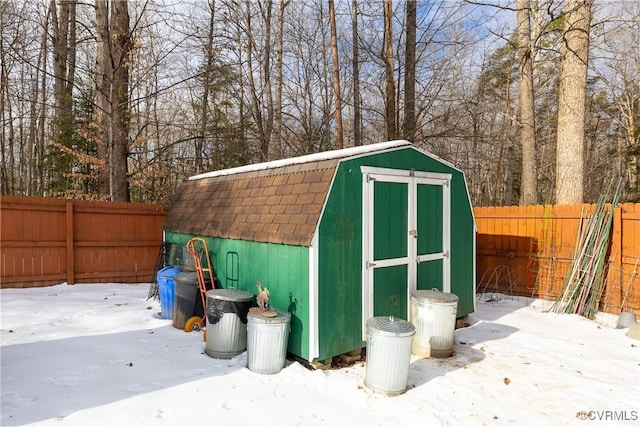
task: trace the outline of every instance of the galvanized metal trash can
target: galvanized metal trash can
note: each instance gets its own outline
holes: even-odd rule
[[[275,310],[276,315],[272,318],[249,312],[248,316],[247,333],[247,366],[249,370],[261,374],[275,374],[281,371],[285,364],[290,328],[291,314],[283,311]]]
[[[205,353],[214,358],[230,358],[245,351],[247,344],[247,314],[255,299],[254,295],[246,291],[231,289],[213,289],[206,292],[206,338]]]
[[[416,335],[413,341],[412,353],[421,357],[430,357],[441,358],[450,357],[453,353],[453,344],[458,301],[457,295],[436,290],[419,290],[412,293],[411,299],[410,322],[416,327]]]
[[[629,327],[634,323],[636,322],[636,316],[634,313],[628,312],[621,312],[619,316],[616,328],[621,329]]]
[[[404,320],[386,316],[384,317],[374,317],[369,319],[366,324],[367,336],[365,378],[364,382],[365,386],[376,392],[388,395],[396,395],[406,391],[411,357],[411,348],[413,337],[416,331],[412,324]]]

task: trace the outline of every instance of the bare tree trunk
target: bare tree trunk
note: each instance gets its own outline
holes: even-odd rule
[[[498,158],[496,162],[495,171],[495,177],[493,183],[493,187],[491,199],[491,205],[498,205],[498,192],[500,188],[506,185],[502,175],[502,169],[505,147],[505,143],[508,143],[507,130],[508,125],[506,120],[502,120],[500,125]],[[511,97],[510,92],[510,81],[507,81],[504,86],[505,90],[502,115],[505,117],[509,117],[510,113],[510,101]],[[504,192],[503,194],[502,200],[504,200]],[[506,187],[504,191],[506,192]]]
[[[53,124],[54,122],[54,138],[56,142],[64,144],[70,137],[67,127],[70,112],[67,108],[68,104],[65,98],[66,92],[66,88],[68,49],[69,19],[69,8],[70,4],[68,0],[59,0],[59,7],[56,6],[56,0],[51,0],[51,5],[53,28],[53,63],[54,85],[54,98],[55,104]]]
[[[38,57],[36,72],[36,77],[32,83],[31,92],[31,99],[29,105],[29,114],[28,137],[25,152],[26,158],[22,161],[26,161],[27,165],[26,175],[27,183],[25,190],[27,195],[31,196],[35,194],[37,182],[36,175],[36,166],[37,156],[36,152],[38,115],[38,102],[40,97],[39,88],[40,90],[39,82],[40,70],[42,70],[42,61],[43,53],[42,49]]]
[[[247,34],[247,40],[246,53],[247,57],[246,61],[247,73],[252,104],[253,113],[258,132],[258,136],[261,141],[265,133],[263,126],[264,125],[262,117],[262,108],[258,98],[256,85],[255,83],[253,65],[253,45],[254,45],[252,33],[252,25],[250,5],[250,0],[246,0],[246,26],[245,30]]]
[[[360,82],[360,75],[359,68],[360,64],[359,53],[358,14],[358,7],[357,0],[352,0],[352,29],[353,59],[352,57],[353,65],[353,100],[354,104],[353,109],[353,122],[354,146],[358,146],[362,145],[362,130],[361,107]]]
[[[394,140],[398,138],[398,132],[396,120],[396,100],[395,93],[394,70],[393,42],[392,37],[392,19],[393,13],[391,0],[384,0],[384,50],[383,55],[385,67],[385,74],[386,80],[385,93],[386,135],[388,140]]]
[[[110,199],[111,185],[110,172],[112,139],[111,134],[111,112],[110,99],[112,71],[111,62],[111,45],[109,35],[109,21],[108,4],[106,0],[95,0],[97,41],[96,54],[96,110],[97,132],[97,154],[102,163],[98,169],[99,192]]]
[[[67,108],[68,106],[71,116],[73,116],[73,90],[75,82],[76,62],[76,26],[77,28],[76,16],[77,0],[69,0],[69,26],[68,39],[67,62],[67,73],[65,91],[65,99],[68,103]],[[71,123],[72,131],[73,129],[73,123]]]
[[[247,133],[247,121],[245,117],[245,94],[246,84],[240,84],[239,105],[239,117],[238,124],[240,128],[240,138],[242,141],[246,141]],[[239,63],[243,63],[242,58],[242,25],[238,19],[235,27],[237,40],[238,50]],[[250,61],[249,63],[247,59],[247,67],[251,66],[250,65]],[[248,36],[247,45],[249,44],[250,39]],[[247,9],[247,15],[249,12]],[[247,52],[250,50],[247,48]]]
[[[35,152],[37,133],[37,101],[39,98],[39,87],[38,80],[37,78],[32,82],[31,91],[31,99],[29,102],[29,112],[27,138],[22,161],[24,163],[26,184],[23,189],[23,190],[27,196],[33,196],[34,194],[36,184],[35,173]],[[39,60],[38,62],[38,68],[40,65]],[[40,72],[36,72],[38,76]]]
[[[322,30],[321,45],[321,63],[322,75],[320,78],[322,90],[321,91],[322,95],[321,110],[322,121],[320,142],[317,149],[319,151],[331,150],[331,98],[332,100],[328,71],[330,67],[328,57],[329,52],[327,46],[325,32]],[[320,23],[325,21],[323,6],[321,9]],[[313,141],[310,141],[310,146],[313,147]],[[313,113],[308,116],[313,118]]]
[[[203,172],[203,152],[205,143],[209,108],[208,102],[209,96],[211,75],[213,72],[213,48],[215,8],[215,0],[209,0],[208,3],[210,11],[209,28],[205,50],[206,54],[206,64],[203,77],[203,86],[202,105],[200,131],[199,137],[195,141],[195,170],[197,174]]]
[[[589,47],[589,30],[591,18],[591,0],[567,0],[563,33],[563,41],[559,82],[557,147],[555,201],[558,204],[579,204],[583,202],[584,186],[585,97],[586,93]]]
[[[415,100],[416,68],[416,0],[406,0],[405,4],[406,10],[406,37],[405,60],[405,73],[404,90],[405,94],[404,117],[404,139],[414,142],[416,129]]]
[[[533,67],[533,47],[531,41],[530,14],[530,0],[517,0],[517,23],[519,68],[520,82],[519,88],[520,108],[520,134],[522,149],[522,169],[520,205],[530,205],[538,203],[537,192],[537,171],[534,108]]]
[[[39,121],[38,126],[39,130],[35,150],[35,163],[37,178],[34,194],[40,195],[44,195],[45,187],[45,161],[44,161],[46,145],[45,128],[45,124],[47,108],[47,103],[44,101],[47,95],[48,79],[48,74],[43,71],[40,86],[40,91],[42,99],[40,103]],[[47,53],[48,47],[49,18],[52,10],[48,9],[42,36],[42,43],[40,55],[42,59],[41,66],[41,70],[47,70],[48,57]]]
[[[340,149],[344,148],[343,135],[342,110],[341,99],[340,74],[337,40],[337,34],[334,2],[333,0],[329,0],[328,4],[329,10],[329,16],[331,36],[331,45],[333,68],[333,84],[335,100],[336,139],[335,148]]]
[[[264,127],[265,133],[261,143],[261,153],[264,160],[268,160],[269,150],[271,143],[271,137],[273,129],[274,113],[274,107],[271,80],[271,39],[272,25],[271,27],[273,4],[273,0],[266,0],[266,17],[263,13],[264,39],[263,75],[265,87],[265,93],[267,108],[267,114],[266,123]]]
[[[263,96],[259,95],[254,76],[253,57],[254,38],[252,33],[253,29],[251,18],[251,2],[246,0],[246,20],[247,46],[246,50],[247,54],[246,64],[254,120],[256,124],[260,149],[260,153],[262,160],[267,160],[269,155],[269,149],[273,125],[273,98],[271,92],[270,63],[271,11],[273,2],[270,0],[267,3],[267,9],[266,14],[263,14],[264,28],[264,40],[265,46],[262,59],[262,77],[264,85],[264,90],[260,89]],[[262,3],[258,4],[262,9]],[[263,108],[267,109],[263,114]]]
[[[106,161],[99,174],[99,188],[102,195],[113,201],[129,201],[128,173],[129,129],[129,63],[132,44],[130,39],[128,3],[124,1],[115,1],[96,0],[97,51],[96,60],[96,114],[98,125],[98,157]]]
[[[55,0],[51,0],[51,8],[53,28],[53,64],[54,86],[54,99],[53,138],[54,142],[72,150],[73,124],[73,103],[72,94],[75,69],[75,0],[60,0],[57,7]],[[57,182],[53,183],[54,192],[63,192],[67,190],[66,177],[72,173],[70,160],[68,160],[69,154],[63,153],[56,157],[58,161],[53,166]]]
[[[3,124],[9,124],[1,126],[1,145],[0,194],[13,194],[14,168],[13,150],[14,144],[13,119],[12,115],[11,98],[9,95],[9,83],[6,56],[6,49],[4,43],[4,37],[0,37],[0,118]],[[0,13],[0,23],[4,29],[4,15]]]
[[[32,94],[30,104],[30,112],[28,138],[26,153],[28,159],[27,180],[26,194],[30,196],[37,195],[42,195],[41,188],[43,180],[42,171],[43,157],[43,151],[39,150],[41,145],[38,136],[38,127],[39,123],[43,123],[44,117],[44,107],[45,103],[40,98],[45,98],[46,85],[43,85],[46,80],[46,68],[48,27],[49,17],[51,13],[48,8],[45,16],[40,48],[38,55],[36,67],[36,77],[32,83]]]
[[[113,129],[113,155],[111,168],[113,172],[112,191],[112,200],[123,202],[130,201],[128,182],[128,175],[129,129],[129,65],[131,45],[129,23],[128,2],[115,0],[112,4],[111,15],[113,42],[113,53],[112,58],[115,65],[113,72],[112,95],[113,117],[112,121]]]
[[[269,160],[280,158],[284,155],[282,147],[282,114],[283,80],[283,51],[284,29],[284,15],[285,9],[290,1],[280,0],[279,5],[277,29],[276,52],[276,90],[275,101],[274,122],[273,139],[270,147]]]

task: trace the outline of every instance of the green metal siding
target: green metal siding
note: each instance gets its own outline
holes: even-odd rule
[[[214,270],[223,288],[237,284],[235,288],[257,294],[256,281],[260,281],[262,285],[270,290],[270,305],[275,308],[292,312],[291,329],[288,351],[308,360],[309,355],[309,338],[307,333],[309,322],[309,248],[305,247],[215,238],[203,236],[194,236],[170,232],[165,232],[165,242],[184,245],[193,237],[203,237],[207,242]]]
[[[464,316],[474,311],[474,289],[473,266],[474,258],[473,237],[475,232],[472,213],[462,173],[440,161],[411,148],[373,154],[341,162],[338,168],[319,227],[319,264],[318,268],[319,308],[319,360],[363,347],[361,339],[362,303],[362,179],[360,167],[365,166],[452,174],[451,187],[451,291],[459,296],[458,316]],[[420,219],[418,223],[429,223],[433,221],[442,224],[441,213],[431,213],[428,204],[437,202],[437,191],[426,189],[420,196],[429,201],[419,211],[419,215],[429,216],[428,220]],[[428,267],[419,268],[419,276],[426,281],[421,285],[430,288],[429,283],[442,277],[442,264],[430,262]],[[434,240],[426,239],[426,246],[439,244]],[[392,296],[392,290],[379,290]],[[393,203],[391,199],[386,203]]]
[[[451,292],[459,296],[457,317],[466,316],[474,311],[475,289],[474,265],[475,261],[475,232],[472,209],[464,185],[462,173],[457,174],[457,186],[454,186],[451,196],[451,282]]]
[[[362,178],[358,167],[350,168],[342,166],[338,168],[319,226],[318,260],[318,329],[319,351],[318,359],[322,360],[355,349],[362,348],[361,331],[360,325],[362,316],[361,299],[362,205]]]

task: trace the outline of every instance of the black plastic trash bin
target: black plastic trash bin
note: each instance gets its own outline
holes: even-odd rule
[[[173,312],[173,327],[183,330],[188,319],[194,316],[204,317],[204,309],[199,290],[198,280],[196,272],[185,271],[178,274],[174,277],[175,287],[175,294]],[[208,274],[204,274],[206,289],[213,289]]]

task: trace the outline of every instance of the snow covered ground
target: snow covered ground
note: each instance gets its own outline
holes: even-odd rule
[[[361,386],[367,367],[362,363],[336,370],[308,370],[299,363],[288,361],[286,367],[276,375],[260,375],[246,369],[246,352],[230,360],[213,359],[204,353],[203,333],[186,333],[171,326],[171,321],[153,317],[160,309],[158,300],[147,300],[149,285],[87,284],[71,286],[63,284],[49,288],[1,289],[1,426],[22,425],[131,426],[260,425],[397,426],[554,425],[640,425],[640,341],[626,337],[627,329],[616,329],[616,317],[603,316],[594,321],[578,316],[547,313],[551,302],[494,295],[479,295],[476,313],[469,317],[470,326],[455,331],[454,356],[444,359],[411,359],[407,392],[392,397],[370,392]]]

